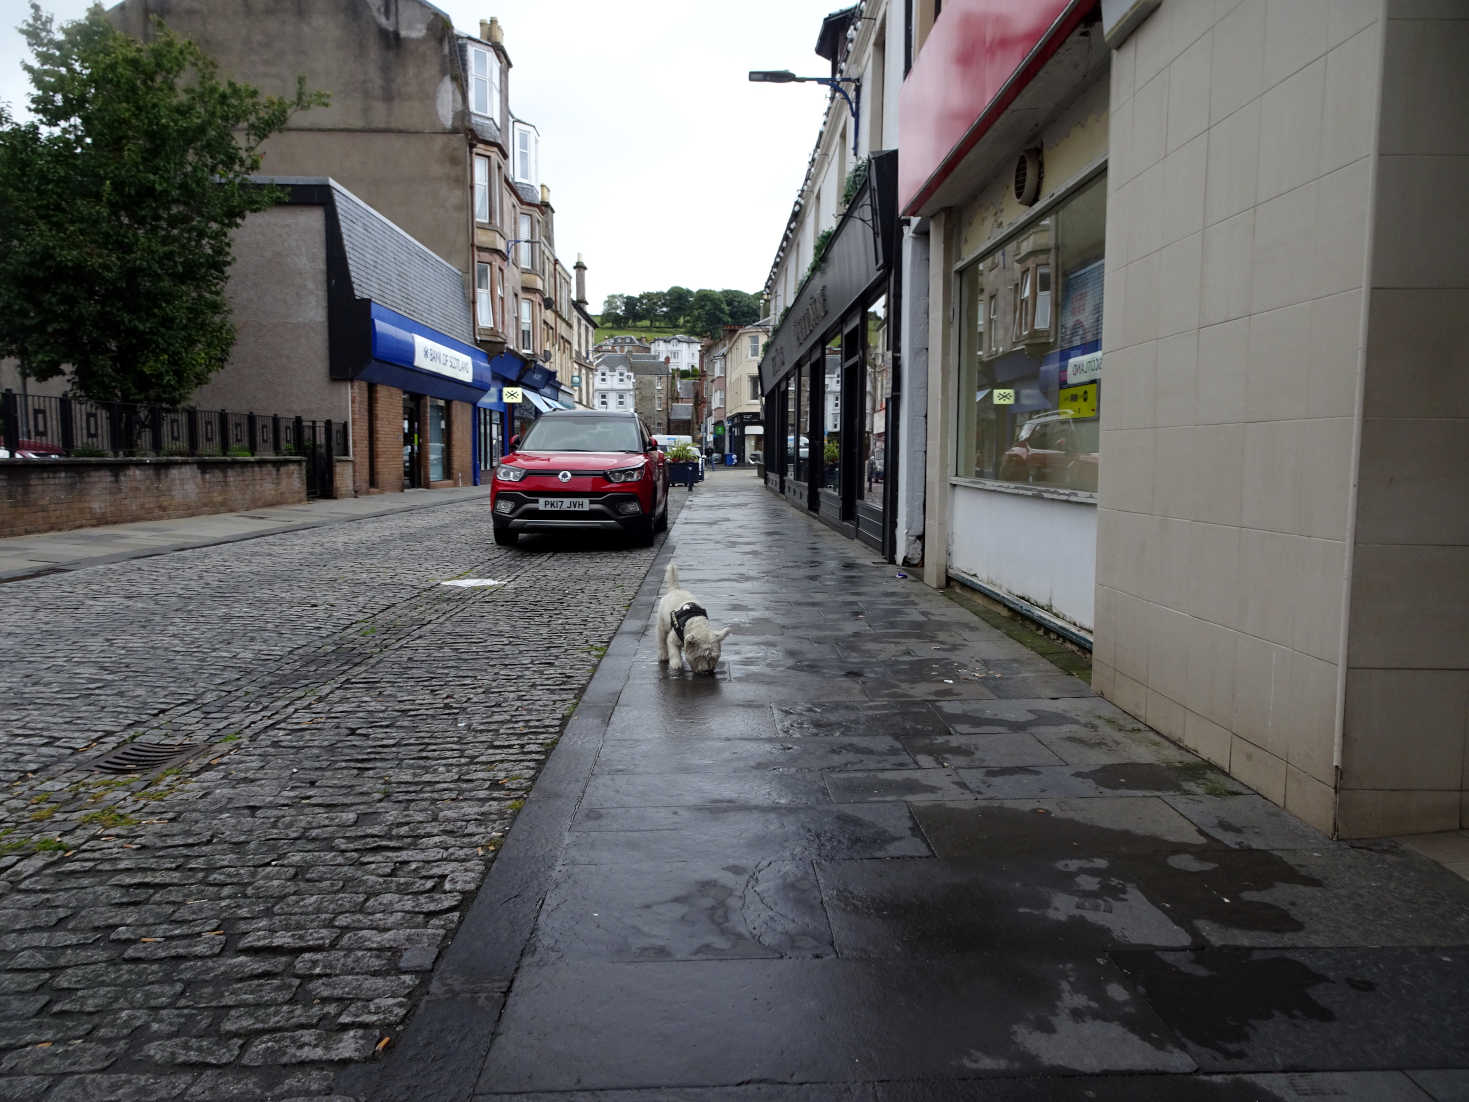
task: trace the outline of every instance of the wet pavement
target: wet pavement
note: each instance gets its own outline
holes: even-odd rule
[[[1397,843],[1336,844],[1093,695],[1086,684],[779,500],[744,472],[713,478],[694,491],[432,979],[427,997],[382,1063],[340,1075],[339,1093],[376,1099],[747,1100],[1467,1098],[1469,1087],[1469,883]],[[669,558],[716,624],[733,628],[714,678],[659,668],[648,620]]]

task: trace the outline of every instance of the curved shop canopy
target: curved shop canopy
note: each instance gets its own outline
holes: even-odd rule
[[[483,351],[374,302],[370,306],[371,334],[371,359],[357,377],[363,380],[397,387],[407,392],[423,394],[444,399],[477,403],[493,384],[489,360]]]

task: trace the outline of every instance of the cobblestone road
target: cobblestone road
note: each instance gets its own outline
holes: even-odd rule
[[[368,1060],[405,1018],[656,552],[607,540],[495,549],[483,503],[437,508],[0,585],[0,693],[5,721],[0,746],[0,1099],[274,1099],[327,1094],[342,1062]],[[95,759],[116,747],[190,743],[196,752],[169,767],[126,777],[96,770]],[[499,588],[451,588],[440,583],[458,577],[497,578]]]

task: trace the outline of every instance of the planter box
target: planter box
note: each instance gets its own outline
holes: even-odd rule
[[[691,489],[693,485],[698,479],[699,463],[695,461],[686,462],[669,462],[670,485],[684,484]]]

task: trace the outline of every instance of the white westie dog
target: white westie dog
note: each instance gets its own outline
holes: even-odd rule
[[[671,661],[680,668],[685,657],[694,673],[712,674],[720,658],[722,641],[731,632],[728,627],[715,631],[709,621],[707,611],[696,602],[691,592],[680,587],[676,564],[670,562],[665,573],[666,592],[657,605],[658,661],[662,663]]]

